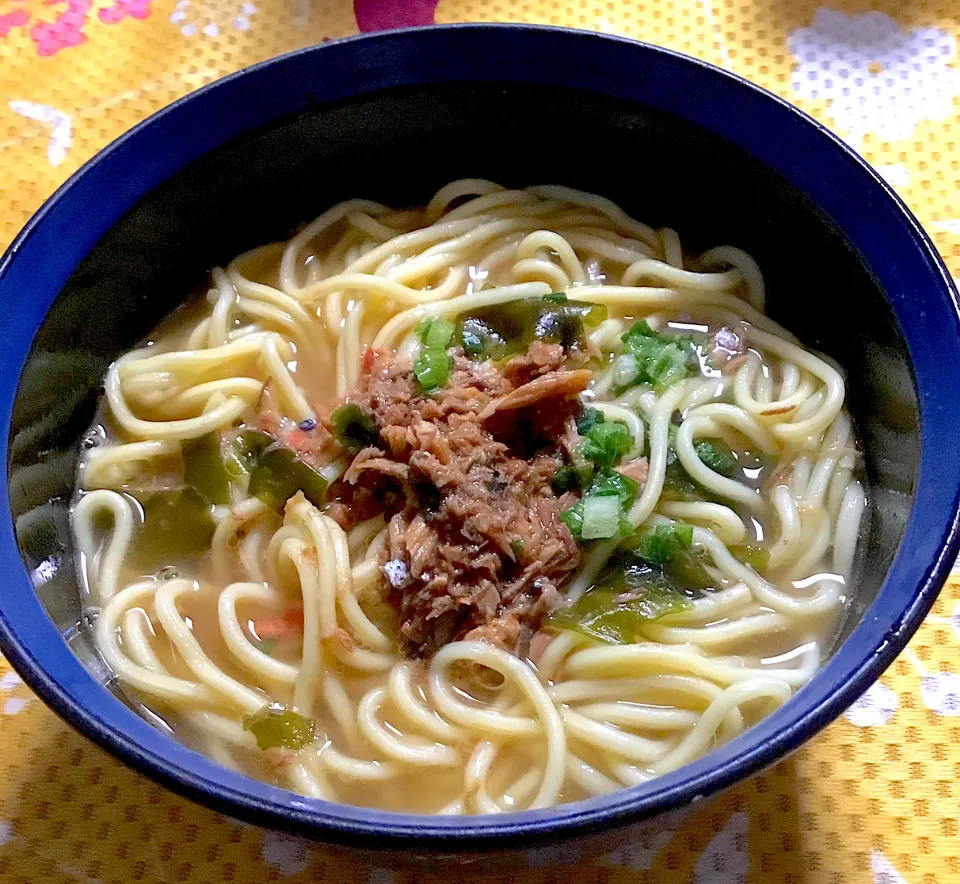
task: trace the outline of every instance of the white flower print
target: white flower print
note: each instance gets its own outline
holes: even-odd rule
[[[960,73],[948,64],[956,54],[956,40],[942,28],[920,27],[903,30],[896,20],[878,11],[849,16],[831,9],[819,8],[810,27],[794,30],[788,37],[788,47],[799,62],[792,75],[792,88],[800,97],[827,101],[834,122],[854,147],[859,147],[865,134],[872,133],[885,140],[898,141],[912,137],[920,120],[944,118],[951,114],[953,98],[960,93]]]
[[[873,880],[874,884],[908,884],[902,876],[890,862],[883,853],[878,850],[874,849],[871,852],[871,870],[873,874]]]
[[[750,817],[744,812],[738,812],[731,815],[721,831],[713,837],[696,864],[694,875],[694,884],[746,884],[748,860],[747,853],[747,831]]]
[[[906,166],[899,164],[880,164],[874,166],[875,171],[882,177],[893,187],[906,187],[910,182],[910,173]]]
[[[925,675],[921,683],[921,698],[925,706],[932,711],[943,716],[960,716],[960,676],[949,672],[943,672],[933,675]]]
[[[847,719],[857,727],[868,727],[881,726],[889,722],[898,708],[900,702],[895,692],[881,682],[877,681],[844,713]]]
[[[25,100],[14,100],[9,102],[9,106],[14,113],[49,127],[50,131],[47,147],[47,156],[49,163],[53,166],[58,166],[64,159],[72,141],[72,124],[71,117],[66,113],[49,106]]]
[[[252,2],[231,3],[220,0],[205,3],[200,0],[177,0],[174,11],[168,20],[179,27],[180,33],[187,37],[193,37],[199,34],[211,38],[219,37],[223,28],[231,28],[238,31],[247,31],[251,25],[250,18],[258,9]]]
[[[311,845],[305,841],[283,833],[269,831],[264,833],[261,851],[261,857],[264,863],[285,877],[297,875],[309,868],[313,861]]]
[[[681,808],[658,816],[654,821],[642,824],[632,831],[630,841],[607,855],[600,861],[602,865],[640,870],[650,869],[657,855],[673,837],[677,828],[692,812],[692,808]]]
[[[2,709],[4,715],[15,715],[21,712],[29,705],[30,699],[29,697],[10,696],[3,702]],[[14,694],[19,688],[23,687],[23,682],[15,672],[7,672],[0,679],[0,693],[7,694]]]

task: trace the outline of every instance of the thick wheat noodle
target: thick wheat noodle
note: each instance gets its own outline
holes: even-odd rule
[[[664,501],[658,504],[658,511],[664,515],[684,523],[700,524],[711,529],[727,546],[743,544],[747,537],[747,529],[739,515],[727,505],[704,501]]]
[[[77,548],[86,561],[98,588],[97,604],[102,605],[110,601],[117,593],[119,586],[119,574],[133,536],[134,520],[130,505],[123,496],[114,491],[96,490],[88,493],[78,502],[74,510],[74,520]],[[100,544],[94,530],[95,513],[109,511],[113,521],[112,532],[106,543]]]
[[[201,315],[184,332],[123,356],[106,372],[105,405],[118,432],[83,456],[73,523],[100,655],[121,683],[172,711],[210,756],[240,772],[260,747],[246,719],[276,701],[318,722],[316,741],[285,755],[284,782],[309,798],[365,801],[373,789],[419,808],[438,785],[433,813],[499,813],[642,785],[731,739],[806,683],[821,663],[822,625],[854,588],[857,544],[869,499],[856,471],[856,451],[841,372],[764,315],[765,283],[754,258],[731,245],[690,256],[675,229],[642,225],[609,199],[555,185],[509,190],[484,179],[463,179],[443,187],[424,209],[394,210],[370,200],[350,200],[329,209],[289,241],[250,250],[215,271]],[[492,644],[453,640],[423,663],[401,657],[391,606],[380,597],[381,567],[390,544],[385,519],[380,514],[347,531],[299,494],[280,513],[249,493],[247,475],[230,478],[231,505],[213,507],[209,556],[145,578],[132,558],[143,513],[130,489],[175,487],[182,474],[181,443],[257,420],[267,389],[287,427],[325,417],[330,402],[317,398],[311,379],[342,397],[358,387],[364,351],[371,346],[415,359],[421,346],[416,328],[427,317],[448,319],[555,292],[605,307],[606,318],[585,328],[592,380],[582,399],[632,437],[623,464],[647,457],[646,477],[625,517],[638,533],[683,523],[714,587],[653,622],[641,622],[631,644],[605,645],[572,630],[556,631],[531,664]],[[612,363],[624,352],[623,334],[641,317],[662,335],[692,327],[730,328],[749,349],[726,369],[686,378],[662,390],[646,383],[620,390]],[[750,485],[710,468],[697,452],[703,439],[766,458],[761,479]],[[595,541],[561,591],[571,603],[589,591],[620,541]],[[708,499],[668,500],[662,494],[673,457]],[[331,485],[344,476],[350,458],[323,455],[317,469]],[[754,569],[736,556],[760,534],[770,557]],[[277,652],[261,636],[280,635]]]
[[[88,455],[82,471],[82,480],[84,487],[92,489],[115,487],[136,478],[154,459],[178,455],[181,451],[179,443],[175,440],[145,440],[147,441],[100,447],[92,450]]]

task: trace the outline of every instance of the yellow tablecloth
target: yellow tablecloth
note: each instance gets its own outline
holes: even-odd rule
[[[630,36],[692,54],[749,78],[809,111],[852,143],[889,180],[928,228],[955,274],[960,275],[960,114],[956,38],[960,28],[960,0],[822,0],[700,0],[53,0],[0,0],[0,243],[5,246],[46,196],[93,153],[150,113],[206,82],[277,53],[366,30],[435,22],[504,20],[566,25]],[[909,649],[853,709],[795,757],[700,808],[683,821],[667,820],[659,833],[599,861],[573,869],[515,873],[513,884],[577,880],[578,884],[677,881],[723,884],[871,882],[875,884],[945,884],[960,877],[960,580],[949,586]],[[247,827],[182,800],[127,770],[55,718],[0,660],[0,879],[4,882],[268,882],[405,882],[412,877],[363,868],[291,839]],[[428,870],[414,880],[431,881]]]

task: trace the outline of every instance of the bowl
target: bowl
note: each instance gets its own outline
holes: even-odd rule
[[[0,564],[7,576],[0,599],[0,646],[25,681],[61,716],[124,762],[184,795],[244,820],[388,857],[510,855],[534,863],[581,856],[629,836],[631,825],[716,792],[782,758],[843,712],[893,661],[932,604],[957,551],[960,421],[951,389],[960,367],[957,293],[935,250],[911,214],[870,167],[834,136],[792,106],[731,74],[663,49],[607,36],[540,27],[469,25],[400,31],[345,40],[275,58],[201,89],[153,116],[100,153],[67,182],[33,218],[0,262],[0,416],[8,472],[0,496]],[[104,369],[197,286],[209,267],[255,245],[289,236],[296,225],[343,198],[361,196],[399,205],[423,202],[439,185],[457,177],[485,177],[510,185],[560,183],[604,194],[647,223],[676,227],[693,249],[726,241],[751,251],[766,273],[770,314],[807,344],[835,358],[847,372],[850,408],[864,451],[871,494],[856,591],[825,667],[789,703],[741,736],[686,767],[637,788],[546,810],[486,817],[427,817],[393,814],[313,800],[235,774],[179,744],[128,707],[94,653],[82,624],[68,514],[79,438],[91,420]]]

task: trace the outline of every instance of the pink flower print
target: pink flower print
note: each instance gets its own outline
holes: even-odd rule
[[[92,0],[66,0],[67,7],[53,23],[38,23],[29,31],[36,46],[38,55],[43,56],[53,55],[61,49],[82,44],[87,39],[82,30],[92,5]],[[58,4],[62,0],[46,0],[48,5]]]
[[[29,21],[29,13],[23,9],[16,9],[14,11],[0,15],[0,37],[6,37],[14,27],[23,27],[27,25]]]
[[[435,24],[435,10],[439,0],[354,0],[355,17],[361,32],[379,31],[414,26]]]
[[[12,0],[18,8],[0,15],[0,39],[7,37],[14,27],[28,28],[38,56],[51,56],[65,48],[82,45],[87,39],[84,29],[93,10],[93,0],[45,0],[45,5],[66,5],[53,22],[37,21],[23,4],[26,0]],[[110,0],[110,5],[105,5],[97,11],[99,20],[106,24],[115,24],[127,18],[144,19],[150,15],[153,0]]]
[[[128,17],[132,17],[141,20],[149,16],[152,0],[115,0],[113,5],[99,10],[98,15],[100,21],[109,24],[117,23]]]

